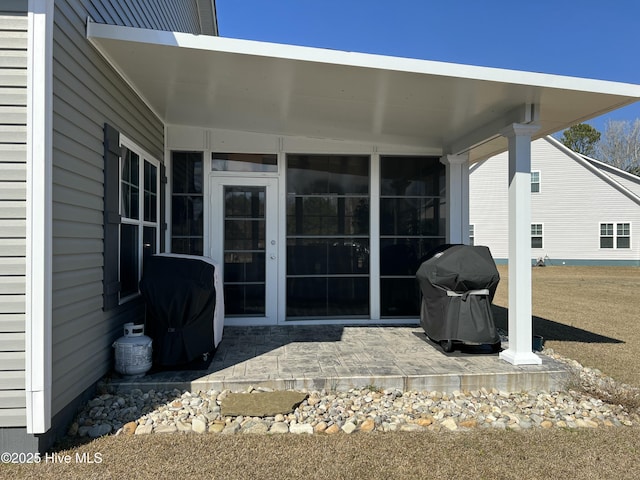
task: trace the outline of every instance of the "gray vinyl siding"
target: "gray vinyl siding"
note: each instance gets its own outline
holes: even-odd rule
[[[53,297],[52,415],[57,413],[108,372],[113,363],[112,342],[122,334],[122,324],[142,318],[143,309],[140,300],[129,302],[107,313],[103,312],[103,130],[105,122],[115,126],[118,130],[158,159],[163,160],[164,131],[162,122],[156,117],[87,41],[85,37],[85,20],[89,16],[98,23],[113,23],[151,28],[189,29],[191,8],[175,11],[175,24],[171,23],[173,4],[192,3],[160,1],[138,2],[56,0],[54,17],[53,108]],[[113,7],[125,3],[133,6],[119,9]],[[155,10],[153,17],[142,9]]]
[[[201,25],[197,0],[146,0],[142,1],[120,0],[91,0],[77,3],[84,3],[89,17],[95,22],[102,23],[152,29],[156,30],[173,31],[198,34],[207,32],[201,31]]]
[[[27,22],[26,1],[0,2],[0,427],[26,426],[25,371],[25,272],[26,238],[26,152]]]

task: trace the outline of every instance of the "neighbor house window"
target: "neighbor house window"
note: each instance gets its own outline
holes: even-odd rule
[[[543,224],[531,224],[531,248],[539,248],[537,249],[543,248]]]
[[[614,248],[614,224],[610,223],[600,224],[600,248]]]
[[[630,248],[631,244],[630,239],[630,223],[617,223],[616,226],[616,248]]]
[[[158,252],[159,238],[159,226],[160,206],[159,197],[160,185],[159,162],[144,153],[139,147],[125,139],[121,138],[120,175],[120,214],[121,218],[120,229],[119,262],[120,301],[122,301],[138,294],[138,286],[142,273],[143,260],[147,256]]]
[[[600,248],[607,249],[611,249],[615,248],[622,249],[627,249],[631,247],[631,230],[630,223],[602,223],[600,226]]]
[[[532,171],[531,174],[531,192],[534,193],[539,193],[540,191],[540,172],[538,171]]]
[[[470,225],[469,228],[469,245],[473,246],[475,243],[475,225]]]
[[[197,255],[203,255],[204,224],[203,217],[203,152],[196,152],[174,151],[172,155],[172,186],[171,195],[172,199],[171,216],[171,251],[175,253]]]

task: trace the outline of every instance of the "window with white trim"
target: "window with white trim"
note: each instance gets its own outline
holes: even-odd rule
[[[538,249],[543,248],[543,224],[531,224],[531,248],[534,248]]]
[[[470,226],[469,224],[469,245],[473,246],[475,243],[475,225],[471,224]]]
[[[618,223],[616,226],[616,247],[620,249],[627,249],[631,247],[630,236],[630,223]]]
[[[158,252],[160,229],[159,221],[160,213],[160,185],[159,162],[151,157],[133,143],[121,137],[121,152],[119,168],[120,176],[120,211],[121,219],[119,237],[119,261],[120,303],[139,294],[138,286],[142,273],[143,261],[147,256]]]
[[[600,248],[605,249],[626,249],[631,248],[631,223],[600,223]]]
[[[534,193],[539,193],[540,191],[540,171],[532,171],[531,174],[531,192]]]

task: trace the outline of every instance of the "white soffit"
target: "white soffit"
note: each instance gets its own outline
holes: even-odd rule
[[[537,105],[538,138],[640,100],[640,86],[606,81],[447,63],[180,33],[99,24],[89,21],[86,36],[167,124],[326,138],[442,149],[443,153],[458,153],[473,146],[469,156],[472,161],[506,150],[506,140],[498,136],[499,129],[511,123],[529,121],[530,105]]]

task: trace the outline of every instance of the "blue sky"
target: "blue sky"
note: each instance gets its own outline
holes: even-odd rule
[[[216,0],[220,36],[316,47],[557,74],[640,84],[640,1],[635,0],[298,0]],[[640,117],[640,102],[588,122],[603,133],[607,120],[634,120]]]

